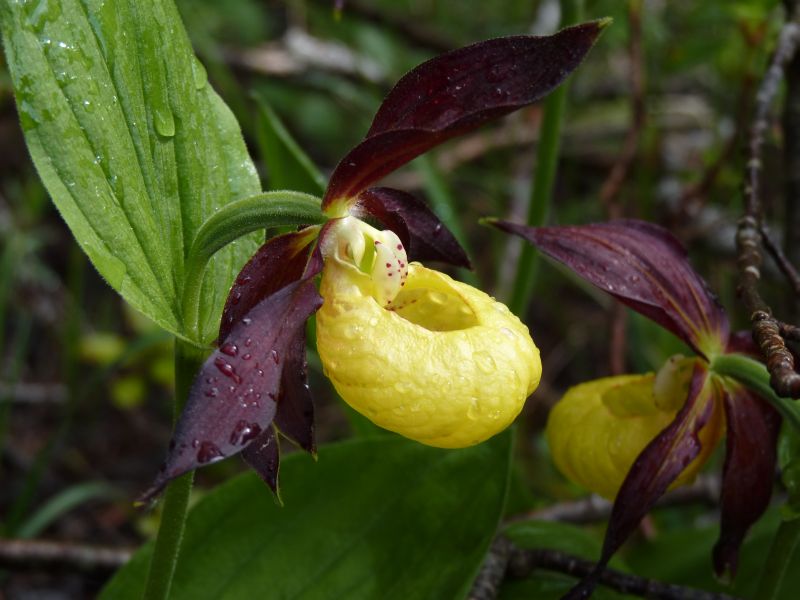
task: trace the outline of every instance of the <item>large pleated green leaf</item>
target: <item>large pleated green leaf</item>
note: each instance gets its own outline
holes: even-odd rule
[[[258,234],[243,238],[218,253],[208,267],[199,308],[199,333],[190,331],[182,325],[181,304],[185,259],[193,237],[204,220],[223,204],[260,192],[259,181],[234,116],[207,83],[205,71],[194,55],[179,16],[171,0],[0,0],[4,47],[15,90],[19,114],[32,158],[46,187],[73,234],[102,276],[133,306],[172,333],[205,343],[215,336],[222,305],[235,273],[256,248]]]
[[[242,598],[384,600],[446,600],[466,597],[498,525],[505,501],[510,461],[511,433],[506,432],[483,444],[462,450],[437,450],[395,436],[359,440],[321,448],[317,464],[307,455],[293,454],[283,462],[281,476],[284,507],[278,507],[265,485],[254,474],[243,475],[214,490],[191,511],[171,594],[171,600],[233,600]],[[148,544],[111,581],[100,598],[117,600],[140,599],[152,549]]]

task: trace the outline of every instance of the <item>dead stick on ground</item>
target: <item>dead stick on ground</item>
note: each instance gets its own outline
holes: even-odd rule
[[[656,600],[734,600],[733,596],[705,591],[648,579],[606,568],[600,574],[599,583],[624,594],[628,594]],[[585,577],[594,570],[595,563],[559,551],[546,549],[529,550],[523,549],[513,549],[507,570],[511,576],[519,578],[528,576],[534,569],[542,569],[562,573],[578,578]]]
[[[594,523],[610,518],[612,502],[593,494],[587,498],[566,502],[562,502],[536,510],[519,514],[507,519],[506,524],[521,522],[531,520],[564,522],[578,524]],[[668,493],[657,503],[658,507],[698,504],[716,506],[719,498],[721,482],[719,476],[703,475],[698,477],[693,484],[679,488]]]
[[[0,566],[13,569],[61,566],[71,568],[87,570],[111,570],[116,569],[127,563],[135,550],[130,549],[70,543],[58,541],[17,539],[0,539]]]
[[[586,577],[594,568],[594,562],[551,549],[523,549],[516,546],[504,536],[498,536],[493,543],[489,553],[470,593],[469,600],[494,600],[498,596],[501,583],[506,576],[518,579],[528,577],[537,569],[565,574],[577,578]],[[634,595],[657,600],[735,600],[733,596],[714,593],[644,578],[610,569],[604,569],[599,578],[599,583],[624,594]]]

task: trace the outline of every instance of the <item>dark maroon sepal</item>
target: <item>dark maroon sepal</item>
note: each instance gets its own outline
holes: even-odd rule
[[[728,572],[735,575],[738,559],[739,549],[748,530],[767,509],[772,492],[777,456],[777,443],[781,420],[776,410],[756,395],[738,384],[726,384],[724,405],[727,427],[726,454],[724,463],[720,504],[721,508],[720,536],[713,550],[714,569],[719,577]]]
[[[757,360],[762,360],[760,350],[753,337],[752,331],[748,329],[732,332],[729,336],[727,345],[725,349],[725,353],[737,353],[749,355]]]
[[[695,365],[686,402],[673,421],[647,445],[637,458],[627,475],[615,499],[600,558],[594,571],[567,594],[564,599],[575,600],[588,597],[597,583],[599,576],[613,555],[635,530],[642,519],[669,487],[701,452],[700,432],[713,416],[716,386],[708,377],[707,365],[698,361]]]
[[[636,220],[618,220],[581,226],[548,227],[534,228],[502,221],[488,221],[493,225],[504,231],[523,237],[549,256],[565,265],[583,278],[674,333],[701,355],[706,356],[704,349],[711,342],[722,350],[728,342],[729,323],[723,308],[706,283],[691,267],[685,249],[668,231],[656,225]]]
[[[233,326],[245,316],[259,302],[289,284],[302,278],[308,262],[309,253],[316,235],[316,229],[307,229],[274,237],[261,246],[241,270],[230,291],[223,311],[220,325],[219,340],[226,340]]]
[[[249,466],[254,469],[259,476],[279,498],[279,482],[280,448],[274,426],[269,426],[249,445],[242,452],[242,457]]]
[[[410,260],[427,261],[439,261],[466,268],[471,268],[469,258],[454,236],[424,202],[409,193],[390,188],[377,187],[365,190],[358,196],[357,213],[365,213],[379,220],[382,224],[396,233],[404,243]]]
[[[305,331],[293,340],[288,349],[285,359],[277,410],[274,423],[281,434],[285,437],[312,454],[316,454],[314,408],[312,398],[307,381],[307,366],[305,352]]]
[[[431,148],[491,120],[519,109],[540,99],[560,84],[581,62],[608,21],[594,21],[565,29],[551,36],[517,36],[488,40],[449,52],[423,63],[404,76],[385,98],[364,141],[353,149],[337,166],[331,178],[322,206],[324,210],[337,200],[352,205],[358,194],[377,180]]]
[[[144,500],[154,497],[169,481],[188,471],[240,452],[271,426],[276,413],[287,357],[296,354],[296,340],[303,337],[306,319],[321,306],[322,301],[310,277],[290,284],[260,302],[234,325],[226,340],[205,362],[190,391],[186,406],[178,422],[166,462],[152,487],[144,496]],[[289,368],[296,368],[294,357]]]

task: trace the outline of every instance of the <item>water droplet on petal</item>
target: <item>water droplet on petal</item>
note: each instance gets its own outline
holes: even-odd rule
[[[214,362],[215,365],[220,372],[227,377],[233,380],[236,384],[241,383],[241,379],[236,372],[235,368],[221,357],[217,357]]]
[[[253,423],[243,420],[239,420],[236,425],[230,436],[229,441],[231,445],[243,445],[249,443],[261,433],[261,428],[257,423]]]
[[[199,463],[204,464],[218,461],[224,458],[218,447],[213,442],[205,441],[200,443],[196,458]]]
[[[472,397],[467,411],[467,417],[471,420],[476,420],[480,418],[481,410],[477,398]]]
[[[473,358],[479,370],[485,373],[492,373],[496,368],[496,364],[492,356],[487,351],[477,351],[473,353]]]
[[[238,352],[238,348],[235,344],[231,343],[226,343],[220,347],[220,351],[225,354],[229,356],[233,357],[237,356]]]

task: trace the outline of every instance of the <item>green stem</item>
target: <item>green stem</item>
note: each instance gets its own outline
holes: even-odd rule
[[[529,203],[526,223],[530,226],[543,226],[549,214],[553,188],[559,159],[561,134],[569,82],[565,82],[547,97],[544,106],[533,185]],[[513,313],[522,316],[526,313],[534,287],[539,265],[536,252],[531,245],[525,243],[518,262],[516,277],[509,301],[509,307]],[[561,4],[562,14],[561,27],[577,23],[583,16],[583,0],[563,0]]]
[[[758,584],[755,600],[774,600],[779,598],[783,579],[800,540],[800,518],[782,521],[775,535]]]
[[[260,194],[225,205],[204,222],[198,231],[190,249],[186,264],[182,305],[182,311],[185,328],[191,338],[200,343],[198,327],[198,319],[203,279],[206,266],[213,255],[228,244],[251,232],[272,227],[293,226],[324,223],[325,219],[320,210],[320,199],[304,193],[291,191],[274,191]]]
[[[159,529],[152,556],[143,598],[147,600],[164,600],[168,598],[184,532],[188,503],[193,481],[194,472],[192,471],[174,480],[167,486]],[[175,397],[173,421],[176,422],[182,411],[192,383],[205,358],[205,351],[176,338],[175,345]]]
[[[800,433],[800,408],[796,402],[788,398],[784,398],[777,395],[770,385],[770,376],[765,366],[756,360],[747,356],[739,354],[724,354],[716,357],[711,361],[711,370],[718,375],[729,377],[738,381],[758,394],[773,405],[787,422]]]

